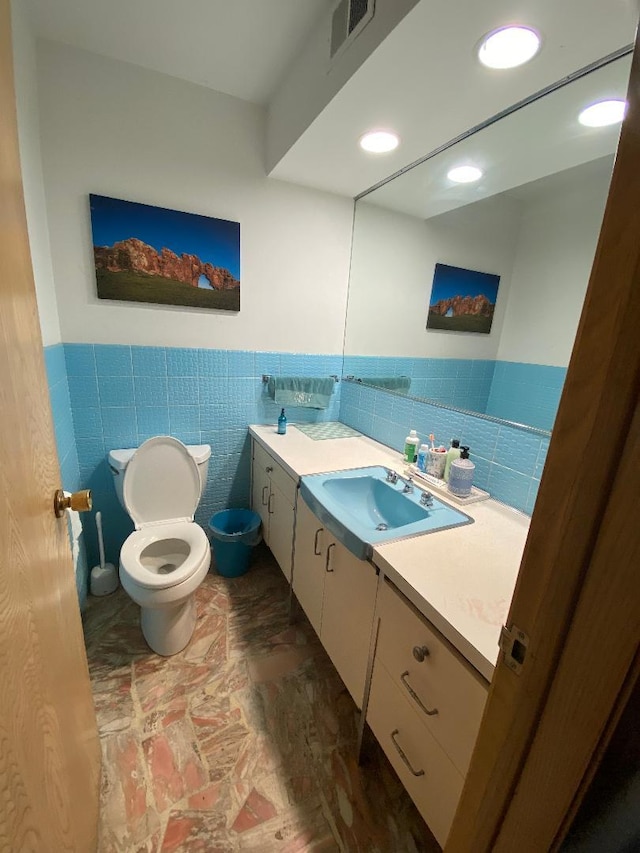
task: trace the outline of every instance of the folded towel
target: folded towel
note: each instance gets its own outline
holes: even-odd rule
[[[299,377],[273,377],[269,378],[268,389],[269,396],[278,404],[284,406],[296,406],[317,409],[324,409],[328,407],[335,384],[335,380],[331,378]]]
[[[404,376],[397,376],[393,377],[381,377],[361,378],[361,383],[378,387],[380,388],[402,392],[408,391],[410,387],[411,381],[410,377]]]

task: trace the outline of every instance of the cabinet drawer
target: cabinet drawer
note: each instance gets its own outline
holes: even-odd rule
[[[488,685],[443,639],[415,609],[387,581],[382,588],[380,612],[380,629],[375,659],[383,663],[399,689],[420,716],[461,773],[466,774],[475,742],[487,696]],[[429,650],[422,662],[417,661],[412,651],[417,647]]]
[[[426,726],[401,693],[384,668],[377,660],[374,669],[367,715],[367,721],[389,760],[422,816],[440,844],[444,847],[463,786],[463,778],[450,759],[430,734]]]
[[[294,479],[287,474],[279,463],[275,461],[267,451],[254,440],[253,443],[253,463],[255,467],[267,473],[273,483],[275,483],[287,499],[291,506],[295,506],[296,490],[296,483]]]

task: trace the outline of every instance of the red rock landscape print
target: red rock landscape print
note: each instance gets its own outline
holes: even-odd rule
[[[491,329],[500,279],[500,275],[475,271],[436,263],[427,321],[427,328],[431,329],[488,334]]]
[[[236,222],[166,209],[92,194],[90,202],[98,298],[236,311],[240,310],[240,225]]]

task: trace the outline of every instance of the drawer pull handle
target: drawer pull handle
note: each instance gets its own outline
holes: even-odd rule
[[[422,662],[430,655],[430,651],[426,645],[420,646],[415,645],[412,651],[414,657],[417,662]]]
[[[399,734],[399,729],[395,729],[390,736],[397,751],[401,758],[414,777],[419,777],[425,775],[424,770],[415,771],[404,751],[400,746],[395,737]]]
[[[318,550],[318,542],[319,534],[323,532],[323,528],[320,528],[316,530],[314,540],[314,555],[318,556],[322,555],[320,550]]]
[[[268,514],[273,514],[272,503],[272,498],[274,497],[274,493],[270,493],[268,501],[267,510],[268,508]]]
[[[330,573],[334,571],[333,567],[329,568],[332,549],[335,547],[335,543],[332,543],[328,546],[326,555],[325,570]]]
[[[265,495],[266,492],[268,491],[269,487],[268,485],[265,485],[262,490],[262,496],[261,501],[262,499],[262,505],[265,506],[267,505],[267,499]]]
[[[273,471],[273,467],[271,466],[267,466],[265,469],[266,473],[272,473]]]
[[[402,682],[411,696],[425,714],[429,716],[433,716],[438,714],[438,710],[436,708],[432,709],[428,709],[423,703],[420,698],[410,685],[408,682],[409,671],[408,670],[401,674],[401,678]]]

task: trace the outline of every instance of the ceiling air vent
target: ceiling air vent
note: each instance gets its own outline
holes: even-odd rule
[[[340,0],[333,13],[331,32],[330,55],[333,60],[360,33],[373,17],[375,0]]]

